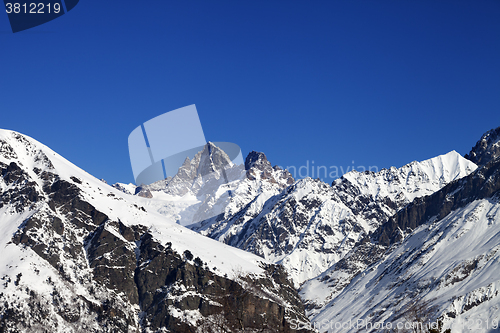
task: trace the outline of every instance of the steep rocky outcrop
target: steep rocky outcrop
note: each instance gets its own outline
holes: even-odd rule
[[[248,179],[252,181],[257,179],[266,180],[271,183],[279,185],[279,187],[284,188],[289,185],[293,184],[295,180],[290,173],[286,170],[281,170],[278,166],[272,167],[265,154],[261,152],[251,151],[247,156],[245,163],[246,174]]]
[[[187,157],[182,165],[178,170],[177,174],[164,180],[159,181],[152,184],[141,186],[141,190],[158,191],[173,195],[180,196],[190,193],[196,196],[200,196],[209,193],[225,183],[236,180],[241,179],[242,168],[233,164],[227,154],[221,149],[209,141],[201,151],[196,154],[191,160]]]
[[[189,252],[184,253],[183,258],[171,248],[169,243],[166,247],[156,242],[147,234],[141,239],[140,258],[136,272],[136,279],[142,308],[146,315],[145,320],[152,329],[163,327],[173,331],[195,331],[193,326],[198,327],[197,331],[207,332],[214,326],[222,326],[232,332],[238,332],[247,329],[291,332],[289,320],[298,320],[306,322],[301,302],[288,280],[280,274],[273,274],[280,267],[266,266],[266,278],[257,278],[241,273],[232,280],[216,274],[198,257],[191,259]],[[176,315],[190,311],[199,315],[193,318],[191,327],[186,323],[181,321]],[[296,310],[292,310],[284,304],[293,304]],[[282,297],[288,297],[287,302],[283,301]]]
[[[470,160],[476,164],[481,166],[486,164],[492,160],[500,156],[500,127],[495,128],[485,133],[468,154],[465,155],[465,158]]]

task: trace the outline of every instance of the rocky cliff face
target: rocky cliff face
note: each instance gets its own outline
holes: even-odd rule
[[[465,157],[473,162],[478,165],[485,165],[490,161],[500,156],[500,127],[486,132],[471,150]]]
[[[278,166],[272,167],[271,163],[267,159],[264,153],[260,152],[254,151],[250,152],[245,161],[245,169],[247,170],[246,177],[251,181],[261,180],[265,180],[272,184],[276,184],[280,189],[284,189],[289,185],[293,184],[295,180],[290,173],[286,170],[281,170]]]
[[[291,322],[308,322],[297,294],[281,269],[250,255],[206,238],[171,222],[155,212],[146,210],[148,199],[125,194],[88,175],[36,141],[14,132],[0,131],[0,245],[2,252],[0,259],[0,332],[209,332],[224,329],[233,332],[245,331],[294,332]]]

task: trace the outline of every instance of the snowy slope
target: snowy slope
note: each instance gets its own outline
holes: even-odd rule
[[[331,297],[330,292],[337,279],[342,279],[335,266],[320,277],[305,284],[302,290],[302,295],[305,299],[314,300],[316,304],[324,304],[319,308],[311,311],[311,322],[343,323],[348,322],[374,323],[379,322],[396,324],[407,319],[401,316],[409,303],[417,300],[430,308],[437,307],[428,321],[435,322],[439,318],[444,324],[443,329],[451,328],[453,332],[493,332],[492,326],[499,328],[500,310],[500,201],[497,195],[496,198],[477,200],[460,209],[454,211],[442,220],[422,225],[406,238],[403,243],[382,256],[381,260],[363,270],[340,292]],[[357,332],[358,328],[340,330],[328,329],[327,332]],[[380,331],[375,329],[367,331]]]

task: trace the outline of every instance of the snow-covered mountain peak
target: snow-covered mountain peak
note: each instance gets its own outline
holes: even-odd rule
[[[192,159],[186,158],[176,174],[172,177],[147,185],[141,186],[142,189],[152,191],[154,198],[154,192],[162,192],[167,194],[181,197],[186,195],[199,196],[215,190],[224,183],[240,179],[244,176],[243,166],[233,164],[228,155],[221,149],[209,141]]]
[[[38,192],[39,196],[37,200],[50,199],[50,195],[43,194],[55,183],[67,181],[72,190],[71,194],[97,208],[109,219],[125,221],[129,220],[130,216],[134,216],[134,223],[143,224],[162,233],[184,233],[187,238],[177,236],[180,243],[187,247],[189,242],[189,238],[194,237],[201,240],[193,242],[200,245],[207,241],[207,246],[202,245],[199,251],[204,251],[203,247],[212,248],[219,245],[219,243],[201,236],[175,223],[175,220],[169,219],[153,210],[148,210],[144,208],[149,206],[150,199],[128,195],[117,189],[110,186],[79,168],[43,144],[25,135],[10,130],[0,130],[0,190],[7,188],[12,189],[23,189],[29,186]],[[12,198],[0,196],[0,203],[5,205],[16,203]],[[256,261],[261,259],[237,249],[233,249],[245,256],[251,255]],[[37,209],[33,206],[24,205],[30,209]],[[225,250],[221,252],[227,251],[227,246],[220,244]],[[13,174],[21,181],[14,181]],[[9,163],[14,163],[16,167],[10,167]],[[56,189],[61,193],[66,189]],[[132,186],[128,186],[127,190],[132,190]],[[164,235],[169,239],[173,235]],[[45,167],[44,171],[39,167]]]
[[[249,169],[245,170],[242,165],[235,165],[229,159],[227,154],[213,143],[209,142],[192,160],[186,159],[174,177],[163,180],[137,188],[123,184],[115,184],[114,187],[124,192],[140,195],[151,198],[148,204],[151,208],[173,219],[186,226],[190,225],[197,231],[201,224],[204,229],[214,222],[212,218],[238,211],[264,192],[266,198],[275,195],[295,181],[287,170],[282,170],[276,167],[273,168],[263,153],[252,152],[246,159]],[[262,196],[259,201],[263,200]]]
[[[57,174],[58,179],[74,182],[74,179],[88,179],[89,181],[87,185],[99,188],[103,186],[108,187],[105,183],[92,176],[82,169],[76,166],[48,147],[32,138],[23,134],[13,131],[0,129],[0,166],[3,164],[15,163],[19,168],[19,172],[24,174],[24,177],[28,177],[32,180],[36,181],[40,187],[45,180],[44,177],[49,177],[48,174]]]
[[[54,167],[50,160],[42,149],[41,149],[30,139],[16,132],[7,130],[0,129],[0,162],[9,163],[13,161],[18,162],[24,165],[32,167],[38,166],[44,168],[53,169]]]
[[[451,181],[459,177],[465,173],[469,173],[478,167],[473,163],[463,157],[457,152],[453,150],[448,153],[420,162],[412,162],[420,164],[422,168],[426,168],[436,170],[437,173],[442,173],[446,180],[447,181]]]
[[[199,163],[197,169],[198,175],[204,176],[214,172],[219,172],[223,169],[229,167],[233,165],[228,155],[221,149],[215,145],[211,142],[208,142],[204,147],[202,151],[195,156],[193,160],[197,162],[199,157]]]

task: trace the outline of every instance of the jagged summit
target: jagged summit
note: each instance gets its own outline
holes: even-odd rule
[[[174,176],[142,187],[151,191],[161,191],[169,194],[182,196],[190,193],[196,196],[206,194],[207,188],[203,189],[204,185],[208,182],[217,182],[218,186],[233,180],[241,178],[242,169],[240,166],[234,165],[229,157],[223,150],[209,141],[192,159],[187,158]],[[213,185],[210,189],[215,189]]]
[[[203,176],[213,172],[219,172],[223,169],[227,167],[232,165],[231,159],[229,157],[224,151],[215,145],[211,142],[208,142],[205,146],[201,153],[199,160],[199,164],[197,170],[198,175],[202,175]],[[198,158],[195,156],[194,161]]]
[[[262,171],[263,170],[268,166],[271,167],[271,164],[267,159],[266,155],[262,152],[252,151],[247,156],[245,162],[245,169],[248,170],[252,168],[256,168]]]
[[[277,167],[273,168],[263,153],[253,152],[246,158],[249,169],[245,171],[242,165],[236,165],[231,162],[224,151],[209,141],[197,155],[191,160],[186,158],[178,173],[173,177],[144,186],[136,194],[151,198],[150,206],[154,207],[159,212],[173,218],[183,225],[197,225],[201,223],[206,226],[214,221],[208,219],[225,213],[226,210],[234,211],[240,209],[242,205],[249,203],[258,195],[264,192],[268,195],[275,195],[295,181],[287,170],[282,170]],[[116,188],[129,193],[134,193],[126,184],[114,184]]]
[[[473,162],[479,166],[482,166],[486,164],[490,161],[500,156],[500,127],[495,128],[485,133],[468,154],[465,155],[465,158]]]
[[[246,174],[247,178],[251,180],[255,180],[259,179],[266,180],[275,184],[279,184],[282,189],[294,183],[295,180],[291,174],[287,170],[283,170],[276,166],[272,167],[265,154],[261,152],[251,151],[247,156],[245,163]]]

